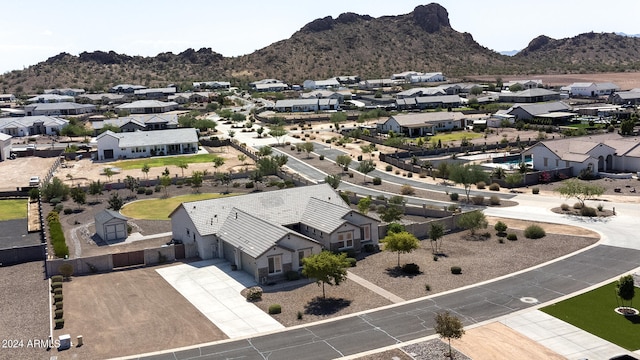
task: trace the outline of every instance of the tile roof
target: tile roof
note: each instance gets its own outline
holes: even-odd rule
[[[118,146],[122,148],[139,146],[160,145],[182,144],[189,143],[198,143],[198,137],[196,129],[192,128],[179,128],[177,129],[172,129],[149,131],[141,131],[117,133],[106,131],[97,137],[98,142],[103,136],[111,136],[118,139]]]
[[[427,124],[431,122],[446,121],[453,121],[460,120],[466,118],[466,116],[459,112],[429,112],[425,113],[403,114],[395,115],[383,122],[385,122],[393,118],[397,121],[400,126],[414,126],[418,125]]]
[[[539,103],[529,104],[514,104],[509,111],[510,114],[514,109],[519,108],[525,111],[534,116],[551,112],[558,111],[564,111],[571,110],[571,107],[560,101],[554,102]]]
[[[314,198],[310,198],[307,206],[300,219],[301,222],[326,233],[331,233],[345,223],[344,217],[352,211],[352,209]]]

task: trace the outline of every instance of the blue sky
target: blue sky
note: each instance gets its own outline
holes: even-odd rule
[[[86,0],[32,0],[27,2],[3,0],[0,27],[0,74],[33,65],[61,52],[76,55],[84,51],[110,50],[131,55],[153,56],[166,51],[177,53],[189,48],[209,47],[225,56],[243,55],[289,37],[307,23],[317,18],[328,16],[336,17],[345,11],[374,16],[409,14],[416,6],[430,3],[426,1],[402,0],[330,0],[314,1],[254,0],[232,1],[198,0],[181,1],[113,0],[104,1]],[[637,17],[640,12],[640,0],[609,1],[575,0],[487,0],[479,1],[457,0],[435,1],[447,9],[452,27],[457,31],[470,33],[479,44],[497,51],[522,49],[534,38],[542,34],[555,38],[571,37],[584,32],[623,32],[629,34],[640,34]]]

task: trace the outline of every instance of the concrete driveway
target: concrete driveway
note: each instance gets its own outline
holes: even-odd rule
[[[239,293],[245,288],[257,285],[253,278],[243,271],[232,271],[229,262],[219,259],[212,259],[162,268],[156,270],[162,277],[230,338],[238,338],[268,331],[283,329],[284,326],[253,304],[248,301]]]

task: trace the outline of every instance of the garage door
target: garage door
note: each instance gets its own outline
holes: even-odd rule
[[[114,158],[114,150],[112,149],[106,149],[103,151],[104,155],[104,159],[110,159]]]
[[[105,229],[106,239],[107,241],[120,239],[124,239],[127,237],[126,234],[126,228],[124,224],[113,224],[111,225],[106,225]]]

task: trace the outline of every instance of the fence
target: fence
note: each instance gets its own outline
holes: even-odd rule
[[[0,266],[5,266],[12,265],[34,261],[40,261],[46,259],[46,244],[40,244],[18,247],[0,249]]]

